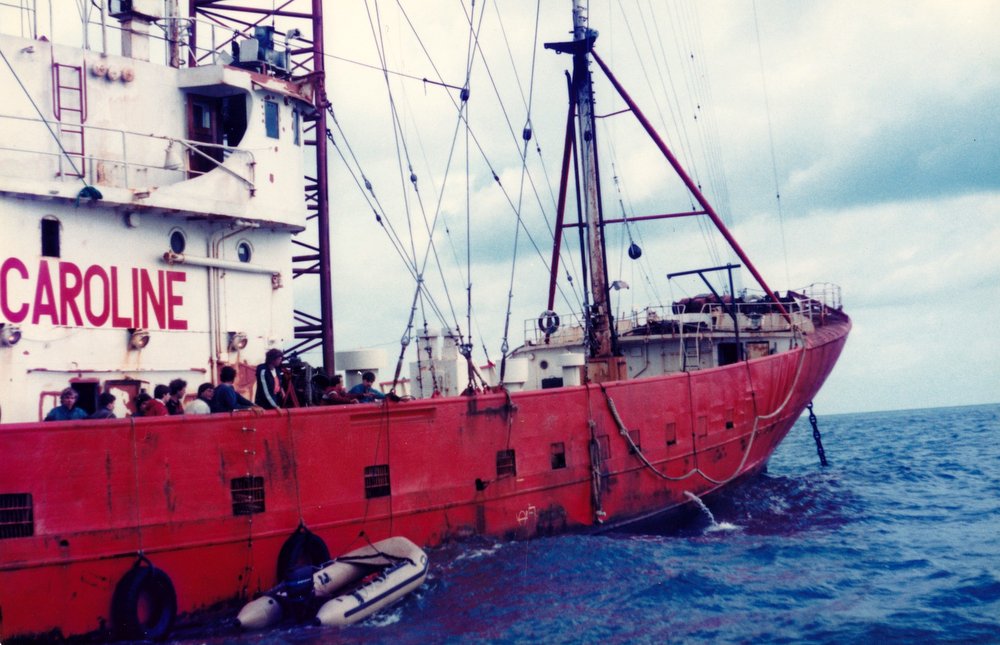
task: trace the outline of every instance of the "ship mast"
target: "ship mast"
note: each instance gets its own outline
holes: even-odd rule
[[[574,33],[574,71],[573,77],[580,136],[580,151],[584,216],[587,227],[590,262],[590,277],[592,304],[591,310],[588,314],[592,358],[610,358],[613,354],[612,324],[609,303],[608,284],[602,215],[599,196],[599,176],[597,164],[593,90],[589,64],[589,54],[597,34],[587,27],[587,14],[584,0],[574,0],[573,7]]]

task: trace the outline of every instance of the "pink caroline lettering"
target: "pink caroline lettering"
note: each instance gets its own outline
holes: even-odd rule
[[[12,323],[50,324],[59,326],[132,328],[141,327],[152,329],[188,330],[188,323],[184,311],[186,272],[176,270],[152,270],[144,268],[91,265],[84,268],[72,262],[41,259],[34,271],[20,258],[9,257],[0,262],[0,315],[4,321]]]

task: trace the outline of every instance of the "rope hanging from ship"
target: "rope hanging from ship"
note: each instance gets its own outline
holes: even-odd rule
[[[795,375],[781,404],[771,413],[764,415],[759,414],[756,409],[756,393],[748,361],[742,361],[746,370],[754,407],[754,421],[750,434],[750,438],[744,449],[740,462],[731,474],[721,479],[714,478],[697,466],[682,475],[670,476],[658,469],[642,452],[640,447],[632,438],[627,426],[622,419],[610,394],[604,385],[600,385],[608,410],[620,433],[630,448],[630,452],[655,476],[666,481],[683,481],[697,474],[716,486],[721,486],[730,482],[742,472],[751,451],[759,429],[759,424],[762,419],[771,419],[781,413],[791,400],[803,369],[806,351],[801,345],[798,349],[799,355]],[[793,325],[792,330],[800,340],[798,325]],[[692,374],[687,373],[689,382]]]

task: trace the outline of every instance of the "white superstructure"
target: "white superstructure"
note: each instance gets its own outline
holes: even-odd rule
[[[107,388],[117,394],[121,414],[140,389],[184,377],[191,394],[200,382],[215,381],[220,363],[239,367],[242,380],[270,347],[284,347],[293,337],[292,236],[305,228],[307,211],[303,189],[303,118],[310,108],[312,87],[233,66],[209,65],[182,68],[55,44],[42,37],[35,39],[0,34],[0,46],[7,64],[0,64],[0,220],[4,229],[0,244],[0,422],[37,421],[56,404],[59,390],[73,383],[86,406]],[[143,56],[142,20],[124,50]]]

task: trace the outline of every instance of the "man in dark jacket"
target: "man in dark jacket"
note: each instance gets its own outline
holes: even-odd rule
[[[87,418],[92,419],[110,419],[117,418],[113,410],[116,397],[109,392],[104,392],[99,395],[97,403],[97,410]]]
[[[60,405],[51,410],[45,417],[44,421],[62,421],[83,419],[87,417],[87,412],[81,408],[76,406],[78,398],[78,393],[71,387],[67,387],[60,393]]]
[[[226,365],[220,371],[220,383],[216,386],[212,400],[212,412],[230,412],[234,410],[254,408],[254,403],[237,393],[233,385],[236,375],[236,370],[231,366]]]
[[[284,393],[282,389],[279,368],[283,358],[283,354],[281,350],[273,348],[266,352],[265,362],[256,367],[256,386],[255,403],[265,409],[275,409],[283,407],[285,400]]]

